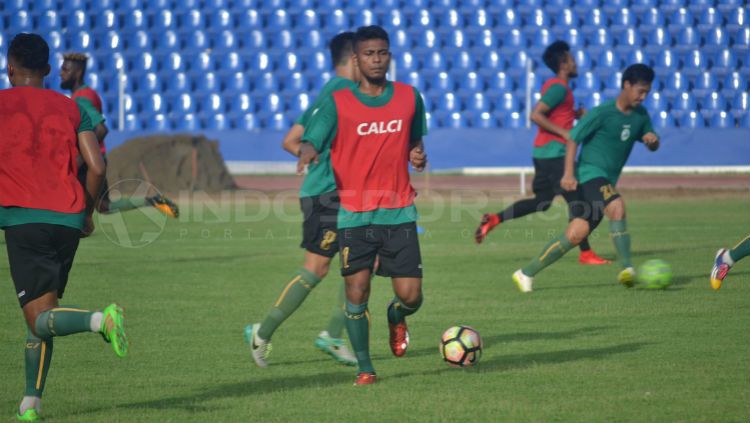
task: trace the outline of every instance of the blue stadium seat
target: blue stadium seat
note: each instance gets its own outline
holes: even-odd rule
[[[564,9],[573,7],[573,2],[570,0],[545,0],[544,10],[551,14],[556,14],[560,12]]]
[[[224,113],[225,109],[223,98],[220,94],[212,93],[203,97],[200,102],[200,109],[201,113],[205,115],[209,114]]]
[[[422,53],[433,51],[439,49],[441,45],[441,40],[439,35],[437,32],[430,29],[426,29],[428,30],[423,30],[416,33],[411,33],[413,37],[415,44],[414,51],[418,53]]]
[[[115,52],[110,54],[106,55],[102,61],[102,71],[103,71],[109,74],[114,74],[118,73],[120,69],[126,69],[126,64],[124,56],[119,52]]]
[[[457,29],[453,29],[446,33],[442,36],[443,42],[443,46],[441,51],[448,54],[454,53],[460,51],[468,50],[469,41],[464,34],[463,30]]]
[[[60,32],[56,31],[52,31],[44,37],[48,44],[51,51],[62,51],[67,50],[67,44],[60,33]],[[120,48],[116,48],[113,50],[117,50]],[[3,48],[4,51],[8,49]]]
[[[630,7],[634,13],[640,16],[641,15],[651,9],[658,6],[658,0],[632,0]]]
[[[342,0],[317,0],[316,4],[319,10],[331,10],[343,7],[345,2]],[[290,0],[294,2],[301,0]]]
[[[512,112],[503,115],[502,122],[502,127],[508,129],[520,129],[525,128],[525,120],[521,113],[517,112]]]
[[[734,128],[735,126],[735,120],[733,116],[725,111],[719,111],[721,112],[714,113],[711,118],[710,123],[710,128],[717,128],[721,129]]]
[[[74,10],[67,15],[66,20],[66,30],[74,32],[79,31],[87,31],[91,29],[91,26],[88,18],[88,14],[81,10]]]
[[[628,0],[606,0],[602,2],[601,10],[608,16],[612,16],[620,10],[625,7],[629,7]]]
[[[291,124],[289,120],[284,113],[277,113],[269,116],[263,119],[265,129],[273,130],[278,131],[286,131]]]
[[[576,50],[584,48],[584,38],[579,32],[576,28],[570,28],[559,34],[559,37],[570,45],[571,49],[575,49]]]
[[[410,36],[405,29],[393,29],[389,34],[390,39],[391,43],[391,48],[396,51],[400,51],[407,50],[411,49],[412,45],[412,41]]]
[[[738,61],[736,56],[731,49],[722,49],[716,53],[712,61],[711,72],[719,76],[727,75],[738,69]]]
[[[130,131],[135,131],[142,130],[143,128],[142,122],[138,119],[137,115],[131,113],[125,114],[124,125],[125,130]]]
[[[93,29],[92,28],[92,33],[99,35],[107,33],[109,31],[119,31],[119,18],[117,14],[112,10],[103,10],[94,16],[93,21],[95,25]]]
[[[489,112],[491,108],[490,102],[484,93],[477,92],[468,96],[464,101],[466,108],[469,112]]]
[[[687,92],[683,92],[671,101],[671,112],[675,117],[675,119],[680,120],[684,115],[697,109],[697,105],[695,100],[693,96]]]
[[[455,89],[455,83],[452,76],[446,72],[438,72],[431,80],[429,86],[429,93],[435,96],[443,92],[453,92]]]
[[[291,96],[287,101],[288,109],[288,113],[293,116],[300,116],[311,106],[313,101],[310,96],[306,93],[298,93]]]
[[[720,28],[723,23],[723,17],[721,13],[715,8],[711,7],[707,7],[706,9],[699,11],[700,15],[699,20],[697,27],[701,34],[705,34],[712,30],[716,28]]]
[[[284,9],[286,5],[286,1],[284,0],[260,0],[259,4],[262,9],[269,10],[280,9]]]
[[[202,31],[206,30],[207,24],[205,14],[199,10],[189,10],[177,16],[178,18],[177,22],[180,33],[188,33],[199,30]]]
[[[541,10],[543,6],[544,2],[543,0],[521,0],[517,2],[515,7],[521,15],[522,17],[526,17],[532,14],[537,10]]]
[[[399,80],[415,87],[421,92],[425,91],[425,83],[422,77],[420,72],[415,71],[406,72],[406,73],[398,72]]]
[[[734,114],[735,118],[740,119],[744,116],[750,114],[750,93],[745,91],[735,93],[734,98],[732,102],[732,113]]]
[[[254,84],[253,94],[256,94],[260,96],[265,96],[266,94],[275,93],[279,91],[279,83],[276,77],[273,73],[268,72],[264,73],[253,79],[253,86]]]
[[[274,93],[272,93],[262,98],[262,103],[259,109],[264,114],[269,114],[282,113],[285,109],[285,105],[282,97]]]
[[[608,75],[605,81],[603,93],[605,98],[615,98],[619,94],[621,90],[622,72],[617,71]]]
[[[216,68],[213,56],[205,52],[202,52],[190,58],[189,67],[189,73],[192,75],[196,75],[203,74],[207,72],[213,72]]]
[[[393,9],[395,10],[390,10],[383,16],[382,21],[383,26],[387,30],[391,30],[399,28],[405,28],[407,25],[407,21],[405,17],[399,9]]]
[[[139,104],[137,108],[141,114],[147,114],[152,115],[156,114],[165,113],[167,109],[166,103],[160,93],[152,93],[138,97],[138,102]]]
[[[750,51],[750,27],[745,27],[737,32],[732,39],[732,48],[734,51],[742,53]]]
[[[48,10],[43,13],[37,18],[37,23],[36,30],[42,34],[47,33],[51,31],[57,31],[61,29],[61,19],[58,15],[56,11],[52,10]]]
[[[140,116],[145,120],[146,124],[146,130],[154,132],[162,132],[170,130],[170,122],[164,114],[153,114],[147,113]]]
[[[747,6],[747,1],[741,0],[719,0],[718,2],[717,9],[724,14],[738,7]]]
[[[184,72],[177,72],[172,74],[167,81],[167,92],[173,93],[179,93],[188,91],[191,89],[191,85],[190,81]]]
[[[450,63],[450,69],[454,76],[465,74],[468,72],[473,71],[478,67],[474,58],[475,56],[471,54],[467,51],[460,51],[454,55]]]
[[[349,0],[344,3],[347,12],[353,12],[351,11],[370,9],[373,5],[370,0]]]
[[[181,47],[180,41],[177,35],[174,31],[170,30],[163,30],[158,33],[158,37],[156,41],[156,47],[157,51],[161,54],[165,54],[168,52],[172,52],[179,51]]]
[[[473,128],[488,129],[493,129],[498,127],[498,122],[494,115],[488,112],[482,112],[480,113],[475,113],[469,114],[469,126]]]
[[[142,51],[145,52],[149,52],[153,51],[153,44],[150,37],[148,33],[144,31],[137,31],[126,38],[126,47],[127,51],[132,52]]]
[[[117,3],[119,9],[127,11],[130,10],[141,10],[145,9],[143,0],[119,0]]]
[[[248,71],[252,74],[266,73],[273,70],[273,63],[270,56],[264,52],[257,52],[251,56],[247,62]]]
[[[593,71],[601,78],[606,76],[621,69],[622,65],[622,62],[618,53],[613,50],[604,50],[598,57],[596,62],[596,66]]]
[[[546,29],[541,29],[536,32],[533,39],[528,49],[530,54],[535,57],[541,57],[544,51],[551,43],[558,38],[552,34],[550,30]],[[575,49],[572,51],[576,51]]]
[[[494,102],[495,106],[495,110],[507,113],[520,111],[520,104],[518,100],[514,94],[508,92],[500,95]]]
[[[568,8],[563,8],[557,15],[555,19],[555,23],[553,27],[553,33],[557,34],[561,34],[568,29],[573,28],[578,28],[580,25],[579,19],[576,13],[572,9]]]
[[[292,20],[289,14],[285,10],[281,9],[277,9],[271,11],[266,18],[266,28],[271,31],[276,31],[284,29],[289,29],[292,25]],[[329,20],[326,25],[336,26],[338,29],[337,21],[333,20]],[[338,10],[328,16],[335,16],[340,15],[335,12],[344,12]]]
[[[296,39],[292,31],[284,29],[276,32],[273,37],[269,37],[270,41],[270,48],[275,50],[286,51],[294,49],[296,43]]]
[[[656,129],[675,128],[675,123],[674,119],[672,115],[666,111],[662,111],[652,114],[652,124]]]
[[[104,91],[104,84],[102,80],[96,72],[91,71],[87,71],[85,79],[86,81],[86,85],[93,89],[97,91]]]
[[[653,31],[657,29],[666,29],[665,24],[665,19],[663,13],[660,9],[656,8],[651,8],[644,12],[639,19],[639,24],[638,28],[640,32],[644,35]]]
[[[702,12],[710,7],[714,6],[714,0],[690,0],[688,8],[694,15]]]
[[[207,115],[203,113],[205,125],[207,130],[221,131],[226,130],[230,128],[230,123],[228,118],[222,113],[211,113]]]
[[[145,14],[140,10],[131,10],[123,14],[123,22],[122,31],[125,33],[133,33],[140,30],[147,30],[147,18]]]
[[[455,9],[449,9],[444,10],[438,19],[437,26],[441,28],[455,28],[459,29],[464,28],[465,22],[463,16]]]
[[[215,9],[210,13],[208,21],[207,30],[215,33],[225,31],[233,31],[236,26],[236,24],[231,13],[228,10],[219,8],[221,9]]]
[[[303,92],[309,92],[309,84],[308,80],[306,76],[300,72],[293,72],[286,76],[283,82],[283,87],[282,94],[289,95],[294,93]]]
[[[422,31],[435,28],[437,23],[435,18],[432,14],[429,9],[418,9],[413,11],[413,13],[407,13],[408,20],[409,24],[409,28],[411,33],[417,33],[420,31]]]
[[[451,92],[438,92],[433,96],[429,96],[432,98],[432,102],[435,107],[435,110],[441,112],[456,112],[462,110],[462,105],[461,101],[458,96]]]
[[[661,92],[665,97],[671,100],[680,96],[681,94],[689,91],[689,80],[684,74],[678,71],[676,71],[667,75],[663,86]]]
[[[246,67],[245,61],[243,57],[238,53],[235,50],[224,55],[219,57],[218,66],[218,71],[225,74],[233,74],[237,72],[244,72]]]
[[[185,63],[181,55],[177,52],[171,52],[158,60],[158,67],[163,76],[176,72],[180,72],[186,69]]]
[[[488,52],[497,50],[499,46],[499,43],[493,31],[488,29],[482,29],[475,34],[473,41],[473,46],[472,51],[476,54],[482,54]]]
[[[576,0],[573,7],[576,12],[580,15],[584,15],[588,13],[591,9],[599,9],[602,5],[602,0]]]
[[[742,60],[742,64],[739,69],[740,72],[747,77],[750,78],[750,50],[744,53],[744,59]]]
[[[674,34],[680,31],[685,28],[693,28],[694,24],[694,18],[691,12],[687,9],[683,7],[679,7],[671,16],[668,26],[669,31]]]
[[[615,50],[623,54],[624,54],[636,48],[640,48],[642,46],[642,42],[640,34],[638,31],[632,28],[628,28],[620,34],[617,39],[619,43],[615,46]]]
[[[168,9],[163,9],[158,11],[152,15],[152,23],[151,30],[157,32],[165,31],[170,30],[175,30],[177,27],[176,21],[176,17],[172,11]]]
[[[156,71],[156,62],[152,54],[148,52],[144,52],[140,53],[137,53],[132,56],[130,56],[129,60],[130,64],[129,68],[132,73],[136,74],[140,74],[146,72],[151,72]]]
[[[196,131],[200,129],[200,124],[198,120],[194,114],[190,113],[190,114],[179,115],[175,116],[173,120],[173,124],[175,129],[181,131]]]
[[[411,52],[405,51],[406,52],[397,53],[393,54],[393,59],[396,64],[398,72],[408,72],[415,71],[419,68],[419,64],[417,58]]]
[[[659,7],[667,13],[673,13],[682,8],[687,4],[687,0],[660,0]]]
[[[742,116],[738,118],[737,118],[740,127],[750,129],[750,114],[747,113]]]
[[[625,62],[629,64],[641,63],[650,64],[648,57],[639,47],[630,51]]]
[[[482,56],[479,68],[479,72],[483,74],[488,75],[498,71],[503,71],[507,68],[507,63],[504,58],[504,56],[500,54],[496,51],[488,51],[482,55]]]
[[[666,50],[671,48],[672,42],[672,38],[670,34],[666,29],[662,28],[655,28],[649,32],[648,41],[645,46],[644,49],[645,52],[651,55],[655,55]]]
[[[476,72],[468,72],[461,77],[458,84],[459,88],[458,92],[460,96],[465,98],[469,93],[481,92],[479,93],[485,92],[485,83],[484,79],[481,75]]]
[[[192,96],[185,93],[181,93],[170,98],[169,101],[170,110],[174,113],[183,115],[186,114],[193,114],[196,110],[196,106]]]
[[[258,119],[256,119],[255,115],[251,113],[246,114],[241,116],[237,116],[232,122],[232,126],[236,129],[247,130],[247,131],[254,130],[258,128]]]
[[[501,53],[509,55],[514,53],[520,51],[524,50],[527,46],[527,42],[525,37],[521,31],[517,29],[513,29],[506,35],[501,48],[500,49]]]
[[[698,74],[694,81],[692,90],[690,91],[697,97],[703,97],[710,93],[718,90],[718,82],[715,75],[710,72],[705,72]]]
[[[612,39],[607,29],[602,28],[590,33],[586,38],[587,44],[587,50],[593,55],[600,55],[603,51],[612,49],[614,44]]]
[[[238,93],[248,92],[251,87],[248,76],[242,72],[235,72],[230,74],[225,74],[222,78],[222,91],[230,95],[235,95]]]
[[[742,92],[747,92],[750,88],[748,85],[747,79],[739,72],[733,72],[725,76],[723,83],[721,92],[725,97],[730,98],[734,97],[735,93]]]
[[[581,29],[584,34],[588,34],[592,33],[601,28],[606,28],[608,23],[608,19],[601,9],[597,8],[593,8],[586,11],[586,13]]]
[[[527,35],[531,35],[535,34],[537,30],[543,29],[547,29],[551,27],[551,20],[545,11],[541,9],[534,9],[531,14],[524,19],[524,24],[521,29],[522,33]]]
[[[731,10],[728,15],[726,23],[725,28],[731,36],[733,36],[742,29],[747,27],[750,23],[750,16],[748,16],[749,13],[747,9],[740,7],[736,7]]]
[[[263,32],[258,30],[253,30],[246,33],[242,34],[242,38],[241,43],[244,49],[250,51],[261,50],[266,47],[266,41],[265,36]]]
[[[495,30],[504,31],[502,30],[513,28],[519,28],[521,21],[517,14],[511,10],[508,11],[499,15],[496,23],[491,14],[486,10],[482,8],[474,8],[468,13],[467,24],[467,30],[486,30],[495,27]]]
[[[576,98],[584,98],[590,96],[593,92],[597,92],[601,90],[602,86],[601,82],[597,75],[592,72],[585,72],[583,73],[579,73],[579,76],[575,79],[573,81],[575,87],[574,92]]]
[[[665,49],[658,53],[654,62],[654,69],[657,75],[665,75],[675,71],[679,68],[679,61],[676,55],[669,49]]]
[[[453,112],[445,115],[440,120],[441,127],[446,128],[456,129],[460,129],[468,127],[468,123],[466,117],[461,113],[457,112]]]
[[[324,22],[323,29],[328,33],[333,35],[345,31],[349,30],[351,25],[349,21],[348,15],[341,9],[336,9],[331,12],[325,17]]]
[[[150,72],[142,75],[138,78],[137,87],[138,93],[142,94],[150,92],[153,93],[162,93],[162,86],[161,81],[156,73]]]
[[[499,97],[506,93],[512,92],[515,88],[513,79],[509,75],[502,71],[494,72],[485,77],[488,89],[485,93],[491,97]]]
[[[214,72],[207,71],[199,74],[194,74],[192,77],[195,82],[195,86],[194,93],[201,95],[211,93],[215,93],[220,91],[220,82],[218,78]]]
[[[705,120],[710,120],[713,115],[717,112],[726,111],[728,108],[728,104],[723,95],[717,92],[713,92],[703,97],[700,103],[701,113]]]
[[[241,10],[241,13],[238,13],[237,20],[237,29],[240,31],[245,31],[258,30],[262,29],[263,25],[262,17],[258,10],[254,8],[249,8],[245,10]]]
[[[662,111],[666,111],[668,108],[668,103],[664,96],[660,92],[656,91],[652,91],[646,98],[643,105],[648,110],[651,115],[653,115]]]
[[[680,53],[684,53],[693,50],[697,49],[700,45],[701,41],[701,37],[697,30],[691,27],[686,27],[681,30],[677,35],[674,50]]]
[[[15,34],[21,32],[31,32],[33,29],[33,21],[32,17],[30,13],[24,10],[19,10],[14,12],[9,16],[8,21],[8,33]]]
[[[324,37],[320,31],[316,30],[308,30],[303,36],[299,37],[300,47],[303,50],[319,50],[324,49],[326,45]]]
[[[211,40],[210,44],[213,52],[220,53],[224,53],[229,52],[236,51],[238,46],[238,42],[235,36],[233,31],[225,30],[219,33],[213,33],[211,36]]]
[[[302,64],[299,58],[296,53],[290,52],[286,52],[281,55],[278,59],[278,65],[277,70],[285,74],[301,71],[302,69]]]
[[[57,0],[36,0],[32,5],[34,14],[41,14],[46,11],[59,9]],[[28,6],[22,1],[15,5],[13,1],[8,1],[4,3],[4,8],[6,12],[10,12],[12,10],[23,10]]]
[[[682,71],[685,74],[691,77],[694,77],[704,72],[708,69],[708,64],[707,60],[705,56],[701,50],[694,50],[687,53],[683,60]]]
[[[704,119],[700,113],[693,111],[687,112],[689,113],[684,113],[680,119],[680,128],[698,129],[707,127]]]
[[[368,9],[355,10],[352,15],[353,27],[360,27],[365,26],[378,25],[379,21],[378,17],[372,10]]]
[[[530,60],[528,54],[524,51],[517,51],[510,56],[509,65],[507,71],[508,74],[514,77],[519,77],[520,75],[524,75],[527,71],[527,62]]]
[[[208,38],[205,33],[201,30],[196,30],[185,34],[186,40],[185,45],[185,49],[192,52],[205,50],[209,48],[209,42]]]
[[[174,6],[174,10],[179,12],[183,12],[198,9],[201,7],[200,0],[176,0]]]
[[[422,68],[423,72],[434,74],[434,73],[446,70],[446,61],[444,57],[438,51],[433,51],[422,58]]]

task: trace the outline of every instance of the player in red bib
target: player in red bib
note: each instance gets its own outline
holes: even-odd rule
[[[499,213],[484,215],[475,235],[476,242],[481,243],[490,231],[502,222],[549,209],[556,195],[562,195],[568,204],[576,199],[576,193],[562,190],[560,183],[564,170],[565,142],[568,132],[572,129],[574,120],[581,117],[584,113],[583,109],[575,110],[573,93],[568,84],[571,78],[577,77],[577,65],[568,44],[562,41],[556,41],[547,47],[543,55],[543,62],[557,75],[545,82],[541,89],[542,97],[533,110],[531,118],[539,127],[537,136],[534,141],[533,159],[535,170],[535,175],[532,186],[535,197],[518,201]],[[586,238],[579,246],[581,252],[579,258],[580,263],[590,265],[611,263],[596,255],[591,248]]]
[[[394,355],[403,357],[409,344],[409,334],[405,318],[418,310],[422,302],[422,265],[416,226],[417,214],[414,204],[416,193],[410,183],[408,168],[411,152],[419,153],[421,160],[411,162],[419,172],[426,164],[421,138],[426,134],[426,117],[421,95],[414,87],[385,79],[391,57],[388,34],[379,26],[370,26],[357,29],[354,42],[354,59],[362,75],[359,87],[337,91],[327,98],[315,112],[316,118],[304,132],[300,158],[301,164],[310,164],[327,145],[331,145],[331,159],[337,188],[341,202],[337,223],[342,272],[345,279],[347,302],[346,306],[347,328],[359,367],[355,385],[374,384],[376,377],[369,353],[369,320],[368,303],[371,276],[377,256],[379,261],[376,274],[392,278],[395,295],[387,310],[390,333],[390,346]]]
[[[84,81],[88,57],[85,53],[65,53],[63,63],[60,70],[61,88],[71,91],[71,98],[88,114],[98,141],[102,156],[106,158],[106,148],[104,140],[108,132],[104,117],[101,99],[95,90],[85,85]],[[135,197],[123,198],[111,201],[108,194],[108,186],[106,177],[97,204],[97,210],[101,213],[115,213],[130,210],[141,207],[151,206],[170,217],[179,217],[179,207],[170,200],[161,194],[148,197]],[[86,166],[83,162],[79,169],[78,177],[83,185],[86,172]],[[83,231],[88,234],[88,227]]]
[[[43,392],[53,350],[54,337],[86,332],[100,333],[113,347],[117,355],[126,356],[128,346],[124,331],[122,309],[113,303],[100,313],[69,306],[60,307],[57,299],[63,297],[85,220],[89,222],[106,168],[100,153],[89,117],[75,102],[60,94],[43,88],[44,77],[50,73],[48,44],[38,35],[22,33],[13,38],[9,48],[7,74],[13,88],[0,91],[0,225],[4,231],[11,276],[27,327],[25,346],[26,389],[16,416],[20,421],[38,421]],[[78,156],[88,167],[83,187],[77,178]]]

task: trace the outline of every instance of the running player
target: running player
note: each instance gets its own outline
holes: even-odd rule
[[[330,163],[330,148],[320,151],[318,162],[310,165],[300,190],[300,203],[304,218],[303,225],[303,238],[301,247],[305,249],[303,266],[297,270],[262,322],[247,325],[245,329],[245,340],[250,345],[254,361],[261,367],[266,367],[268,356],[271,350],[271,337],[278,328],[304,301],[313,288],[327,275],[332,258],[338,251],[336,220],[339,207],[339,200]],[[281,146],[296,157],[300,156],[301,139],[305,129],[315,117],[315,112],[323,100],[335,91],[356,86],[358,71],[353,61],[352,48],[354,33],[344,32],[334,37],[329,44],[330,53],[336,76],[324,85],[315,103],[300,116],[284,138]],[[315,341],[315,346],[343,364],[356,366],[356,359],[349,349],[342,335],[345,322],[344,309],[344,291],[342,286],[337,304],[326,329],[320,333]]]
[[[734,248],[730,250],[722,248],[717,252],[714,265],[711,272],[710,279],[711,286],[714,290],[718,290],[721,288],[723,281],[734,264],[738,261],[750,255],[750,235],[737,244]]]
[[[106,158],[106,148],[104,140],[108,132],[102,112],[102,102],[96,91],[86,85],[84,81],[88,57],[83,53],[66,53],[60,70],[61,88],[72,92],[71,97],[89,116],[92,122],[102,156]],[[101,195],[97,204],[97,210],[101,213],[112,213],[130,210],[141,207],[152,206],[168,216],[175,218],[179,216],[179,207],[167,198],[159,194],[149,197],[131,197],[113,201],[109,200],[107,182],[105,177]],[[79,179],[83,185],[86,172],[86,166],[84,162],[79,168]]]
[[[572,219],[564,234],[551,242],[543,249],[541,254],[526,266],[513,274],[513,280],[522,292],[532,292],[533,277],[543,269],[557,260],[573,247],[581,243],[596,227],[606,214],[609,221],[610,235],[614,243],[621,269],[618,278],[619,282],[628,287],[634,285],[635,275],[630,256],[630,236],[627,230],[624,200],[615,188],[623,167],[636,141],[642,141],[650,151],[656,151],[659,146],[659,138],[654,132],[647,110],[641,105],[650,91],[654,76],[653,70],[644,64],[635,64],[628,67],[622,76],[621,91],[617,99],[606,102],[588,112],[570,133],[566,144],[565,171],[560,185],[567,191],[577,190],[578,198],[571,206]],[[578,144],[582,145],[577,167],[575,163]]]
[[[534,143],[533,156],[535,175],[532,186],[535,197],[518,201],[498,214],[485,214],[475,234],[476,243],[481,243],[491,230],[502,222],[549,209],[555,196],[562,195],[568,205],[577,198],[575,192],[564,191],[559,185],[564,172],[565,142],[576,118],[580,118],[585,113],[583,109],[575,110],[573,93],[568,84],[571,79],[577,77],[577,64],[568,44],[563,41],[556,41],[547,47],[543,55],[543,61],[556,76],[546,81],[541,89],[542,97],[533,110],[531,118],[539,127]],[[591,265],[606,264],[611,262],[596,255],[585,237],[579,245],[580,250],[579,263]]]
[[[402,83],[388,81],[386,77],[391,57],[388,34],[379,26],[368,26],[357,29],[354,41],[354,57],[362,79],[358,88],[340,90],[325,98],[317,110],[316,119],[305,130],[300,160],[303,165],[313,162],[330,146],[332,164],[341,204],[338,215],[339,246],[341,255],[341,271],[346,283],[346,325],[359,365],[355,385],[372,384],[377,380],[369,352],[369,321],[368,302],[372,271],[378,257],[377,274],[391,278],[395,296],[387,308],[391,351],[397,358],[405,354],[409,344],[409,333],[405,318],[418,310],[422,303],[422,264],[416,225],[417,213],[414,204],[415,192],[410,183],[408,167],[412,150],[423,154],[422,138],[426,133],[426,117],[421,94],[413,87]],[[420,172],[427,162],[424,156],[415,167]]]
[[[79,241],[85,218],[91,215],[106,168],[100,153],[89,117],[75,102],[60,94],[42,88],[44,77],[50,73],[48,44],[38,35],[22,33],[13,38],[9,48],[7,73],[13,88],[0,91],[0,187],[0,226],[4,230],[10,271],[28,329],[25,344],[26,389],[16,416],[20,421],[37,421],[53,349],[53,337],[85,332],[99,332],[119,356],[126,356],[128,348],[123,323],[123,310],[114,303],[99,312],[58,305],[58,298],[62,298]],[[88,167],[84,188],[77,179],[77,158],[79,154]]]

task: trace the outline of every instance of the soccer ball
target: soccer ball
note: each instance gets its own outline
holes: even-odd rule
[[[664,289],[671,284],[672,272],[670,265],[663,260],[655,259],[647,261],[640,266],[637,273],[637,278],[640,284],[644,284],[646,289]]]
[[[481,356],[482,350],[482,341],[478,332],[473,328],[466,326],[455,326],[448,329],[443,333],[439,347],[441,355],[446,362],[451,366],[456,367],[463,367],[470,366],[478,362]]]

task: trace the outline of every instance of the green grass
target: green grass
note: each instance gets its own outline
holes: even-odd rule
[[[632,200],[627,203],[635,264],[658,257],[672,264],[675,284],[667,291],[626,290],[615,282],[616,266],[581,267],[574,251],[536,277],[534,294],[520,295],[509,278],[512,272],[537,255],[552,234],[559,234],[566,222],[559,203],[551,212],[500,226],[483,246],[475,246],[470,238],[481,211],[468,199],[461,208],[422,205],[425,306],[409,320],[413,342],[407,356],[396,360],[389,352],[384,311],[392,292],[388,280],[375,278],[370,306],[372,315],[371,349],[380,380],[376,386],[353,388],[354,369],[340,366],[313,348],[313,340],[328,320],[341,279],[335,269],[275,335],[271,367],[255,368],[241,337],[244,324],[261,319],[301,260],[299,218],[294,202],[277,203],[274,207],[294,217],[285,223],[273,216],[264,219],[257,206],[214,208],[199,216],[198,207],[183,207],[183,219],[169,222],[155,242],[142,248],[122,248],[109,241],[103,230],[81,243],[64,303],[96,308],[115,300],[126,306],[128,332],[132,342],[129,358],[119,360],[97,335],[80,335],[57,339],[42,410],[47,422],[164,422],[249,421],[274,422],[463,422],[748,422],[750,414],[750,260],[738,263],[720,293],[709,289],[708,274],[716,248],[732,245],[750,232],[748,201],[739,197],[733,200],[685,199]],[[5,287],[0,298],[0,376],[0,421],[10,421],[23,390],[23,323],[11,283],[6,258],[2,252],[0,274]],[[436,346],[443,330],[455,324],[473,325],[484,336],[485,350],[479,367],[467,370],[448,368],[441,360]],[[154,228],[153,215],[134,212],[123,215],[133,241]],[[605,222],[591,241],[596,251],[605,256],[614,257]]]

